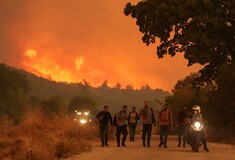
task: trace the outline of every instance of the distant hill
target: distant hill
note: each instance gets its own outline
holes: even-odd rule
[[[160,110],[161,106],[154,100],[157,99],[164,102],[165,97],[170,95],[170,93],[162,90],[163,89],[151,89],[148,87],[144,87],[140,90],[136,90],[129,88],[130,89],[111,88],[105,85],[95,88],[91,86],[86,83],[77,83],[71,84],[60,82],[51,81],[47,79],[37,76],[31,73],[27,72],[21,69],[20,72],[25,73],[26,79],[30,82],[31,86],[31,95],[37,96],[43,99],[49,98],[53,96],[59,96],[63,97],[67,105],[68,105],[71,99],[76,96],[85,97],[90,97],[95,100],[98,109],[101,110],[104,105],[108,105],[111,112],[116,112],[120,110],[123,105],[128,105],[130,110],[132,106],[136,106],[138,111],[143,106],[143,102],[146,100],[150,101],[150,104],[153,108],[156,111]]]

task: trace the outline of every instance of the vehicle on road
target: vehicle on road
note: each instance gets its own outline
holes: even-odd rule
[[[90,124],[92,121],[92,120],[91,116],[90,111],[77,111],[76,109],[75,114],[74,121],[75,121],[82,125]]]

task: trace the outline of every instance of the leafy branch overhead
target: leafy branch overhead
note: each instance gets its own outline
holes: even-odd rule
[[[139,31],[143,33],[142,41],[148,45],[155,42],[158,37],[161,43],[157,48],[157,54],[159,58],[163,58],[167,54],[173,56],[178,53],[184,53],[184,57],[188,60],[188,65],[192,65],[198,63],[205,66],[201,71],[203,77],[213,81],[218,75],[218,70],[221,65],[226,64],[230,64],[234,61],[235,55],[235,33],[234,35],[235,27],[235,0],[142,0],[136,5],[132,5],[131,3],[127,3],[124,10],[125,15],[131,15],[131,17],[136,19],[136,23],[139,27]]]

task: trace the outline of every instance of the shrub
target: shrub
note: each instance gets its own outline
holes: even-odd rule
[[[80,153],[85,150],[90,150],[90,145],[88,139],[92,139],[97,135],[98,131],[97,127],[93,126],[81,126],[72,120],[74,119],[64,116],[56,116],[48,118],[41,112],[31,112],[26,116],[18,126],[14,126],[10,124],[1,124],[0,135],[0,159],[3,158],[11,157],[11,159],[24,160],[24,159],[31,160],[51,160],[59,158],[66,158],[72,155]]]

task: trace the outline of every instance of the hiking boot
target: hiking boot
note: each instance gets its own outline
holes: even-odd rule
[[[209,152],[209,149],[208,148],[204,148],[205,151],[208,152]]]

